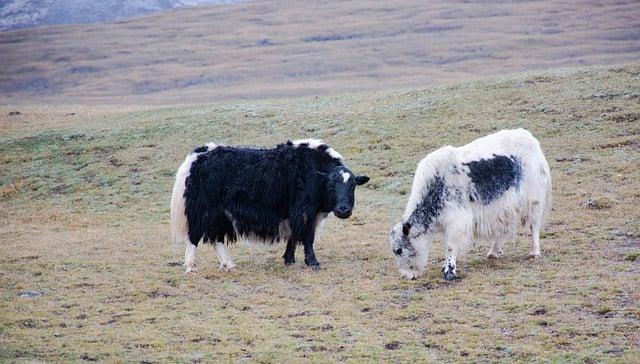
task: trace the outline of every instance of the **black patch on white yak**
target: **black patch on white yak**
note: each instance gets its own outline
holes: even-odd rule
[[[413,225],[417,225],[421,226],[425,229],[429,228],[432,222],[436,220],[443,208],[448,191],[444,178],[440,176],[435,176],[424,188],[422,199],[416,207],[407,222],[410,223],[409,228]],[[408,235],[404,230],[406,229],[403,226],[403,234]]]
[[[463,163],[470,169],[467,173],[471,180],[474,189],[469,197],[470,201],[474,201],[478,200],[484,205],[489,204],[499,197],[511,187],[519,187],[522,180],[522,166],[519,160],[514,156],[495,155],[494,153],[493,158]]]

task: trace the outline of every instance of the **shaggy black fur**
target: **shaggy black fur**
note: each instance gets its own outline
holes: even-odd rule
[[[344,183],[339,171],[351,173],[341,161],[327,153],[328,145],[322,145],[315,149],[303,144],[296,147],[290,141],[271,149],[257,149],[219,146],[209,152],[205,146],[195,150],[199,155],[192,165],[187,179],[185,193],[189,240],[196,246],[201,239],[205,242],[235,242],[238,235],[249,236],[254,235],[264,240],[273,242],[285,239],[280,234],[280,223],[287,219],[291,230],[284,257],[287,264],[293,263],[296,243],[303,243],[305,248],[305,262],[312,267],[320,266],[314,254],[313,245],[317,215],[333,212],[340,218],[350,217],[353,208],[355,185],[365,183],[370,179],[365,176],[354,177]]]
[[[472,202],[478,200],[484,205],[490,204],[493,201],[498,198],[507,190],[512,187],[518,187],[522,179],[522,166],[519,160],[514,156],[495,155],[494,153],[493,158],[464,163],[469,169],[468,174],[476,190],[469,197]]]

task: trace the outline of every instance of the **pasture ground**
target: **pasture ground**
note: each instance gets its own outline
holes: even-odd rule
[[[0,361],[38,360],[49,361],[256,361],[503,361],[640,362],[640,64],[604,68],[580,68],[512,75],[497,79],[439,87],[281,100],[252,101],[165,107],[119,106],[106,107],[13,105],[0,106],[0,288]],[[357,208],[349,221],[330,218],[316,246],[322,269],[315,273],[300,262],[289,268],[282,265],[283,244],[265,247],[237,244],[229,249],[239,266],[234,272],[220,272],[211,246],[198,248],[199,274],[184,274],[181,266],[183,249],[168,242],[168,204],[175,171],[189,149],[208,141],[234,144],[272,146],[288,138],[321,137],[343,154],[354,171],[372,176],[372,181],[357,192]],[[527,260],[529,237],[522,235],[506,246],[506,256],[494,262],[484,259],[488,246],[477,245],[459,265],[462,280],[449,283],[441,278],[442,249],[437,243],[426,276],[412,282],[399,279],[386,234],[402,213],[416,163],[429,151],[446,144],[460,145],[498,129],[526,126],[541,141],[553,173],[555,209],[542,239],[542,260]]]

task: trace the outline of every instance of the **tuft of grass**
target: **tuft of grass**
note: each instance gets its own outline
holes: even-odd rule
[[[599,210],[608,209],[612,207],[613,205],[613,201],[608,197],[598,197],[600,198],[589,199],[587,202],[587,207],[590,209]]]
[[[608,306],[604,305],[602,305],[597,307],[596,312],[601,315],[604,315],[611,312],[612,310],[612,308]]]

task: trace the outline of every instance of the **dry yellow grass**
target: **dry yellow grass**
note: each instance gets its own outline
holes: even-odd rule
[[[0,136],[0,313],[0,360],[192,362],[249,360],[263,362],[339,361],[600,362],[636,362],[640,360],[640,225],[640,86],[640,64],[619,67],[574,69],[515,75],[495,80],[440,87],[311,98],[184,106],[81,117],[78,121],[47,130],[16,130]],[[235,272],[217,272],[217,261],[210,247],[199,248],[199,275],[185,275],[181,266],[182,248],[168,243],[168,202],[174,170],[191,147],[211,140],[233,144],[272,145],[286,138],[322,137],[345,156],[353,170],[370,175],[373,180],[358,192],[355,216],[344,222],[331,217],[316,247],[323,269],[316,273],[299,264],[286,268],[280,259],[285,246],[260,247],[238,244],[229,249],[240,265]],[[402,213],[415,165],[424,154],[444,144],[461,144],[498,129],[523,126],[540,139],[554,174],[555,208],[542,240],[543,259],[527,260],[528,236],[506,246],[506,256],[496,261],[485,260],[486,247],[477,247],[460,264],[461,281],[443,282],[439,269],[441,254],[437,248],[425,277],[412,281],[400,280],[387,244],[387,231]],[[30,291],[38,297],[20,297]]]

